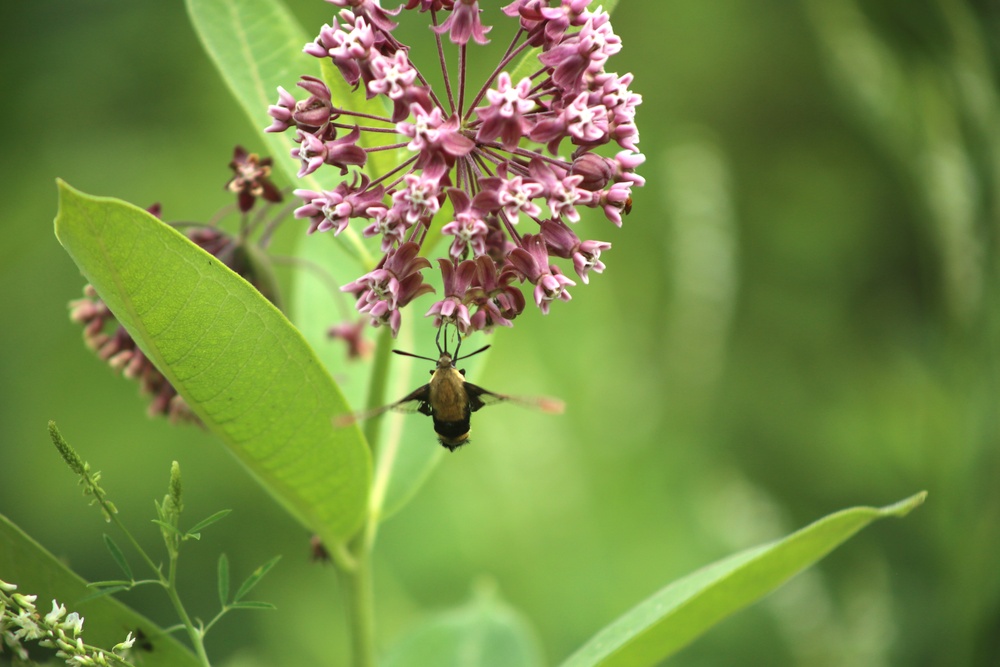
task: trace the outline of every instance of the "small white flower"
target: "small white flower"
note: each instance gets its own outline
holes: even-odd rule
[[[132,648],[135,642],[135,638],[131,632],[129,632],[125,641],[114,646],[113,651],[117,653],[124,650]]]
[[[20,628],[14,632],[15,639],[34,640],[44,637],[46,633],[38,624],[35,619],[33,612],[26,609],[22,609],[18,616],[12,619],[12,624]]]
[[[45,616],[45,621],[49,624],[56,624],[66,614],[66,610],[65,606],[61,605],[54,599],[52,601],[53,606],[52,611]]]
[[[1,579],[0,580],[0,590],[4,593],[10,594],[17,590],[17,585],[8,583]]]
[[[34,612],[35,611],[35,607],[34,603],[37,598],[37,595],[24,595],[16,593],[11,596],[14,603],[24,609]]]
[[[69,614],[61,625],[64,630],[72,632],[75,637],[82,632],[84,618],[76,612],[71,612]]]

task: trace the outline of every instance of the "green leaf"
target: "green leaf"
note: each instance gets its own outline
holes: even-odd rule
[[[172,524],[166,521],[155,519],[150,521],[164,529],[168,532],[179,537],[183,537],[183,535],[179,529]]]
[[[234,597],[234,605],[240,601],[246,594],[256,586],[259,582],[277,563],[281,558],[280,554],[259,567],[241,584]]]
[[[96,599],[112,595],[118,592],[125,591],[130,589],[130,585],[114,585],[116,586],[103,587],[71,602],[74,606],[81,605]]]
[[[127,587],[133,584],[133,580],[107,580],[103,581],[88,582],[87,587],[93,589],[111,587]]]
[[[656,665],[688,644],[724,618],[762,597],[820,559],[873,521],[890,516],[902,517],[923,502],[927,492],[922,492],[884,508],[858,507],[831,514],[780,540],[743,551],[701,569],[667,586],[608,626],[564,662],[561,667],[639,667]]]
[[[294,326],[249,284],[176,231],[139,208],[118,200],[87,196],[60,182],[60,209],[56,221],[56,235],[98,293],[148,357],[180,393],[200,419],[293,515],[331,545],[352,535],[363,522],[371,474],[370,454],[357,428],[333,428],[332,417],[349,410],[338,389]]]
[[[200,537],[200,531],[229,515],[232,510],[226,509],[217,512],[204,519],[187,531],[187,536],[193,537],[197,539]]]
[[[77,602],[91,592],[85,581],[69,570],[56,558],[2,515],[0,515],[0,579],[19,585],[20,593],[37,595],[40,609],[54,599],[67,606],[68,611],[76,611],[85,617],[86,622],[83,636],[88,643],[109,649],[126,638],[128,632],[142,631],[155,648],[152,652],[142,652],[144,667],[197,667],[201,664],[193,654],[149,620],[110,597],[102,597],[83,604]]]
[[[243,601],[241,602],[236,602],[228,606],[229,609],[248,609],[271,610],[275,610],[278,608],[273,604],[268,602],[256,601]]]
[[[381,665],[385,667],[423,667],[430,665],[437,667],[540,667],[544,661],[533,632],[521,615],[491,594],[477,594],[470,603],[457,609],[430,617],[401,638],[389,651]]]
[[[104,534],[103,538],[106,546],[112,557],[122,570],[130,582],[135,579],[130,567],[122,551],[109,535]]]
[[[219,558],[217,567],[218,591],[220,603],[222,607],[227,606],[230,587],[230,578],[228,558],[225,553],[221,553]]]

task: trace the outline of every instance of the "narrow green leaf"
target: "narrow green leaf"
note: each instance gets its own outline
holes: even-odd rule
[[[406,634],[392,647],[380,664],[384,667],[495,667],[541,667],[544,661],[534,633],[520,614],[491,595],[477,595],[470,603],[457,609],[432,616]]]
[[[0,515],[0,576],[5,581],[19,585],[18,592],[37,595],[39,603],[51,604],[53,598],[66,605],[69,611],[75,611],[87,618],[83,636],[88,643],[109,649],[126,638],[127,633],[141,630],[155,648],[152,652],[143,652],[143,667],[198,667],[202,664],[192,653],[149,620],[112,598],[103,596],[83,604],[77,602],[91,592],[86,582],[68,569],[56,558],[2,515]]]
[[[179,537],[183,537],[183,533],[176,527],[172,524],[166,521],[155,519],[150,521],[171,533]]]
[[[275,610],[278,608],[273,604],[268,602],[256,601],[242,601],[240,602],[235,602],[229,606],[229,609],[250,609],[271,610]]]
[[[277,563],[281,558],[280,554],[257,568],[241,585],[237,591],[233,599],[234,603],[238,602],[251,590],[256,586],[259,582]]]
[[[60,182],[60,209],[55,224],[57,237],[123,326],[194,411],[275,498],[311,530],[331,544],[352,535],[363,521],[371,473],[370,454],[356,427],[333,429],[332,416],[349,411],[342,395],[295,327],[248,283],[176,231],[139,208],[118,200],[86,196]]]
[[[230,582],[229,563],[226,554],[222,553],[219,558],[217,567],[218,591],[220,603],[222,607],[226,606],[229,598]]]
[[[848,509],[829,515],[782,539],[741,552],[699,570],[667,586],[605,628],[563,663],[561,667],[639,667],[656,665],[682,648],[727,616],[745,607],[781,585],[793,576],[813,564],[873,521],[890,516],[902,517],[923,502],[927,492],[922,492],[884,508],[862,507]]]
[[[204,519],[188,530],[188,535],[193,536],[194,533],[198,533],[207,527],[224,518],[230,514],[232,510],[226,509],[217,512]]]
[[[109,535],[104,534],[103,538],[106,546],[112,557],[122,570],[130,582],[135,579],[130,567],[122,551]]]
[[[112,595],[118,592],[129,590],[130,586],[126,585],[118,585],[102,588],[92,592],[72,602],[73,605],[82,605],[93,600]]]
[[[97,581],[88,583],[86,587],[95,589],[100,588],[118,586],[130,586],[133,582],[130,580],[107,580],[103,581]]]

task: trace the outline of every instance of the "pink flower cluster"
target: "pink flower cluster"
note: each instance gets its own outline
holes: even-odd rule
[[[374,269],[343,288],[355,296],[358,308],[375,325],[389,324],[395,336],[400,324],[400,308],[431,289],[421,273],[433,264],[419,253],[446,199],[452,203],[453,216],[438,227],[441,234],[452,238],[445,258],[438,259],[445,295],[427,311],[437,326],[452,323],[463,333],[507,325],[524,310],[525,300],[517,284],[531,282],[535,304],[546,314],[553,301],[571,299],[567,289],[576,285],[552,260],[570,260],[577,275],[586,284],[589,272],[602,273],[601,253],[611,247],[607,242],[580,239],[573,229],[582,208],[596,208],[618,227],[631,205],[631,188],[645,182],[634,170],[645,160],[639,151],[635,112],[642,98],[630,90],[633,75],[605,71],[608,60],[622,48],[606,12],[587,10],[588,0],[517,0],[502,9],[518,26],[505,54],[475,94],[467,87],[468,43],[485,44],[492,27],[482,25],[478,0],[410,0],[393,10],[383,9],[377,0],[326,0],[342,9],[303,50],[308,54],[331,62],[349,84],[371,98],[384,98],[392,114],[382,116],[335,106],[326,83],[304,75],[298,85],[308,96],[298,99],[280,87],[278,103],[268,108],[273,121],[268,131],[294,130],[300,178],[328,164],[345,174],[365,166],[372,151],[396,150],[410,155],[381,175],[355,173],[331,191],[295,190],[304,203],[295,214],[310,221],[309,231],[343,231],[354,219],[364,220],[363,235],[381,238],[382,259]],[[396,18],[404,9],[428,16],[446,90],[436,92],[409,56],[410,49],[395,38]],[[514,81],[510,72],[529,48],[540,48],[535,71]],[[444,54],[444,36],[457,48],[457,72],[453,77]]]

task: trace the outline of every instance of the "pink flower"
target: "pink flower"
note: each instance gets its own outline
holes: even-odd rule
[[[478,44],[485,44],[489,42],[484,35],[493,28],[483,26],[479,18],[480,11],[477,0],[458,0],[448,18],[442,25],[435,27],[434,31],[440,34],[449,33],[449,38],[453,43],[464,46],[472,37]]]
[[[333,229],[335,235],[340,234],[347,226],[351,218],[371,218],[384,213],[386,208],[382,205],[383,192],[382,187],[368,188],[368,178],[362,175],[358,184],[343,182],[332,191],[317,192],[309,190],[297,190],[293,193],[307,203],[296,209],[294,214],[296,218],[309,218],[311,222],[308,233],[321,232]]]
[[[434,289],[423,282],[421,271],[431,265],[426,258],[418,256],[419,248],[415,243],[407,243],[397,249],[389,251],[375,269],[340,289],[357,295],[357,311],[368,315],[372,326],[389,325],[394,337],[397,333],[401,322],[400,309],[415,298]]]
[[[452,201],[456,217],[442,228],[441,233],[445,235],[454,235],[455,239],[450,247],[449,254],[452,259],[456,261],[467,254],[470,246],[474,256],[480,256],[486,253],[485,242],[489,229],[485,221],[483,212],[475,207],[465,192],[452,188],[448,193]]]
[[[424,317],[434,315],[434,326],[439,328],[445,324],[454,324],[462,334],[468,333],[471,325],[468,309],[464,302],[471,283],[476,274],[477,264],[469,259],[456,264],[453,260],[439,259],[439,264],[442,274],[445,298],[435,303]]]
[[[534,295],[535,301],[543,313],[548,313],[551,302],[557,300],[569,301],[572,297],[565,288],[569,286],[575,286],[574,282],[563,275],[558,267],[548,263],[548,253],[544,239],[539,235],[527,235],[522,239],[523,245],[510,253],[509,260],[513,268],[523,277],[535,285]]]
[[[525,306],[517,282],[531,281],[535,305],[547,313],[553,301],[569,301],[568,288],[575,285],[558,266],[571,264],[582,282],[606,269],[600,255],[611,244],[581,239],[569,228],[588,207],[618,226],[631,203],[631,189],[645,183],[635,170],[645,159],[638,151],[636,111],[643,98],[631,90],[633,76],[605,70],[622,46],[605,11],[590,11],[588,0],[514,0],[502,8],[515,37],[485,82],[466,81],[473,50],[488,42],[479,0],[407,0],[395,11],[382,10],[379,0],[327,0],[342,10],[303,50],[335,67],[349,86],[363,86],[367,98],[380,98],[385,112],[334,106],[326,83],[306,76],[298,83],[308,96],[301,100],[279,87],[277,103],[268,108],[272,132],[294,130],[301,177],[334,166],[343,174],[365,167],[369,173],[329,191],[298,190],[305,203],[295,214],[310,220],[309,231],[345,232],[355,219],[364,219],[361,235],[379,238],[383,256],[377,266],[347,286],[370,322],[398,329],[402,304],[430,290],[420,277],[434,251],[424,243],[444,235],[452,238],[440,263],[446,291],[428,313],[439,327],[452,322],[464,333],[509,325]],[[397,22],[407,15],[424,20],[433,31],[430,58],[398,40]],[[540,70],[515,82],[510,74],[530,47],[540,47]],[[439,72],[423,73],[417,63],[438,63]],[[384,151],[376,161],[366,159],[372,151]],[[430,81],[444,81],[448,85],[432,90]],[[403,154],[394,164],[384,157]],[[452,207],[443,206],[447,192]],[[457,47],[449,58],[446,47]],[[442,220],[441,208],[451,212]]]
[[[501,72],[497,79],[497,90],[487,90],[486,95],[490,105],[476,108],[476,112],[482,122],[476,134],[476,140],[480,142],[489,142],[500,136],[502,146],[509,151],[515,148],[530,125],[523,115],[534,109],[535,103],[529,97],[532,81],[528,78],[523,78],[516,86],[512,86],[510,76],[507,72]]]

